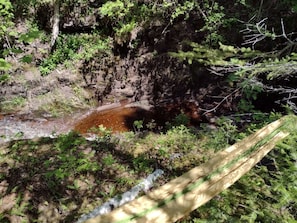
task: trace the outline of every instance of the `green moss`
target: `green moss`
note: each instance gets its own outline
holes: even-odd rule
[[[15,97],[9,100],[4,101],[0,103],[0,107],[2,112],[9,112],[18,110],[20,108],[24,107],[26,103],[26,99],[22,97],[18,96]]]

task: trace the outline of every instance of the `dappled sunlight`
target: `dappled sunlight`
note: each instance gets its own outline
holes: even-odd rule
[[[93,141],[88,141],[75,132],[71,132],[67,134],[57,136],[57,138],[43,138],[32,140],[19,140],[1,145],[0,163],[1,167],[1,188],[0,193],[3,201],[0,205],[4,217],[13,218],[15,212],[22,213],[20,219],[31,221],[35,220],[56,222],[54,221],[72,222],[82,214],[87,213],[112,197],[125,192],[134,186],[141,178],[145,177],[157,167],[163,169],[167,176],[157,180],[156,185],[163,185],[168,179],[168,173],[175,171],[170,162],[166,162],[167,156],[158,154],[158,150],[152,150],[152,138],[148,136],[138,138],[136,133],[130,136],[120,135],[99,136]],[[146,153],[135,154],[133,149],[139,139],[145,148],[149,148]],[[188,168],[180,165],[178,169],[183,172]],[[186,155],[190,150],[178,150]],[[162,136],[154,133],[154,139]],[[8,200],[10,201],[10,206],[5,206]],[[159,142],[165,142],[163,137]],[[182,141],[185,146],[188,141]],[[180,157],[173,158],[178,161]],[[192,141],[191,136],[188,142]],[[133,137],[133,141],[128,137]]]
[[[140,198],[117,209],[109,214],[101,216],[88,220],[87,223],[104,222],[174,222],[181,218],[205,203],[237,181],[241,176],[247,172],[267,154],[276,144],[280,140],[286,137],[288,133],[278,132],[276,135],[272,133],[279,129],[284,120],[279,120],[263,128],[254,134],[246,138],[240,142],[216,154],[211,160],[204,164],[191,170],[188,172]],[[260,142],[264,145],[253,147]],[[264,143],[260,141],[267,139]]]
[[[42,138],[33,141],[27,140],[13,141],[1,146],[0,160],[1,170],[0,194],[2,198],[0,205],[4,217],[10,219],[17,218],[30,221],[73,222],[82,215],[90,212],[110,199],[129,190],[156,169],[162,169],[165,174],[154,183],[153,190],[147,191],[145,195],[112,211],[110,215],[103,215],[88,222],[112,222],[120,219],[143,222],[148,221],[171,222],[182,218],[201,205],[210,200],[223,190],[230,186],[253,166],[270,150],[275,146],[275,142],[287,135],[280,132],[283,127],[282,122],[291,121],[286,117],[265,127],[235,144],[214,154],[213,150],[200,148],[199,137],[182,126],[173,128],[166,133],[159,134],[151,133],[139,138],[136,134],[111,135],[99,136],[93,141],[88,141],[75,132],[58,136],[56,139]],[[145,152],[135,153],[134,149],[142,145]],[[192,157],[190,164],[183,162],[183,157]],[[160,153],[160,147],[168,148],[168,153]],[[179,151],[181,156],[174,157],[168,156]],[[181,165],[174,165],[175,161]],[[206,140],[204,135],[202,141]],[[177,141],[182,143],[176,145]]]
[[[153,1],[111,0],[97,1],[75,0],[71,1],[47,0],[0,0],[0,223],[47,222],[80,223],[88,219],[90,223],[105,222],[176,222],[291,222],[297,219],[297,47],[297,0],[266,1],[244,0],[221,1],[217,0],[163,0]]]

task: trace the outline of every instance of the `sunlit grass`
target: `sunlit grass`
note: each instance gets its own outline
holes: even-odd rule
[[[217,150],[225,148],[230,142],[239,140],[259,128],[261,124],[247,126],[243,132],[239,132],[233,123],[226,120],[212,130],[205,127],[199,129],[189,128],[182,125],[175,126],[161,133],[146,132],[142,134],[130,132],[117,135],[113,135],[107,131],[94,141],[88,141],[75,132],[58,136],[56,139],[44,138],[36,140],[14,141],[0,146],[0,164],[1,168],[0,179],[0,209],[2,213],[0,217],[1,221],[16,219],[26,222],[53,220],[67,222],[73,222],[82,214],[90,211],[107,200],[128,190],[135,185],[155,169],[159,168],[165,171],[165,175],[155,183],[155,187],[159,186],[180,175],[192,168],[205,162],[214,155]],[[296,176],[297,168],[297,145],[296,116],[288,116],[286,124],[283,128],[292,134],[282,142],[259,164],[230,188],[222,193],[181,221],[186,222],[224,222],[229,221],[270,222],[276,219],[280,222],[289,221],[296,218],[297,206]],[[261,125],[272,121],[278,117],[269,116]]]

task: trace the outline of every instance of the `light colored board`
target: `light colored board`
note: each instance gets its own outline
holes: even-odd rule
[[[253,167],[258,162],[275,146],[276,142],[282,139],[289,134],[277,131],[282,124],[283,120],[281,119],[262,128],[255,133],[239,142],[218,153],[210,160],[206,163],[198,167],[194,168],[188,172],[153,191],[133,201],[122,206],[108,214],[87,220],[86,223],[136,222],[173,222],[181,218],[205,203],[222,191],[230,186]],[[263,140],[262,145],[258,145]]]

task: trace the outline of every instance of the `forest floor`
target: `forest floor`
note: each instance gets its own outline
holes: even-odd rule
[[[135,128],[135,132],[128,132],[120,134],[114,134],[108,129],[101,127],[97,128],[97,133],[101,134],[90,141],[74,132],[60,135],[55,139],[45,137],[32,140],[18,140],[9,142],[0,146],[0,164],[1,168],[0,177],[0,192],[1,196],[0,211],[0,222],[75,222],[82,214],[86,214],[110,199],[116,197],[120,198],[122,193],[126,192],[155,170],[160,169],[165,173],[154,182],[153,189],[161,185],[210,159],[214,153],[241,139],[261,126],[250,126],[245,133],[239,132],[229,119],[221,119],[220,124],[213,129],[206,125],[199,129],[182,125],[171,125],[162,133],[156,133],[149,131],[140,131],[140,127]],[[255,207],[263,206],[263,213],[270,212],[269,219],[293,219],[297,204],[292,200],[296,194],[291,194],[294,188],[280,189],[283,180],[290,182],[294,177],[296,167],[288,157],[296,155],[294,151],[289,149],[293,144],[290,140],[266,158],[234,186],[212,200],[211,206],[198,209],[193,215],[185,217],[181,222],[190,222],[193,217],[197,219],[220,219],[219,214],[211,217],[209,210],[215,210],[221,213],[221,217],[229,219],[239,219],[256,214],[250,208],[260,213]],[[280,116],[273,116],[268,119],[265,114],[262,118],[270,122]],[[287,200],[282,203],[276,198],[284,196],[286,192]],[[233,209],[226,212],[229,204],[233,203]],[[281,207],[283,212],[278,212]],[[259,198],[251,200],[255,196]]]
[[[192,23],[181,22],[164,34],[160,34],[165,27],[155,26],[139,35],[140,45],[133,49],[126,49],[122,46],[114,46],[112,54],[107,57],[96,55],[88,60],[73,61],[66,66],[59,66],[46,76],[42,76],[37,64],[33,66],[23,63],[21,65],[13,64],[14,69],[10,79],[0,87],[1,124],[0,137],[5,138],[8,130],[18,138],[0,145],[0,222],[73,222],[96,207],[128,190],[156,169],[162,169],[165,174],[155,182],[155,188],[182,174],[192,168],[205,162],[216,152],[240,140],[262,126],[280,117],[280,113],[265,113],[253,111],[236,115],[242,91],[230,88],[226,78],[209,72],[206,67],[194,63],[190,65],[169,56],[168,52],[177,50],[181,41],[188,38],[195,29]],[[207,204],[181,221],[188,222],[198,221],[218,222],[236,221],[285,222],[297,218],[296,187],[296,136],[294,135],[267,158],[230,189],[225,191]],[[99,135],[91,142],[77,133],[68,131],[74,128],[73,119],[80,119],[81,112],[96,109],[101,106],[128,100],[129,104],[145,100],[155,114],[154,118],[143,122],[142,118],[133,120],[128,132],[113,134],[111,130],[99,124],[91,130]],[[27,129],[40,136],[30,140],[24,138]],[[44,59],[43,56],[34,55],[38,59]],[[37,45],[37,49],[42,49],[43,45]],[[53,138],[46,136],[53,133]]]

